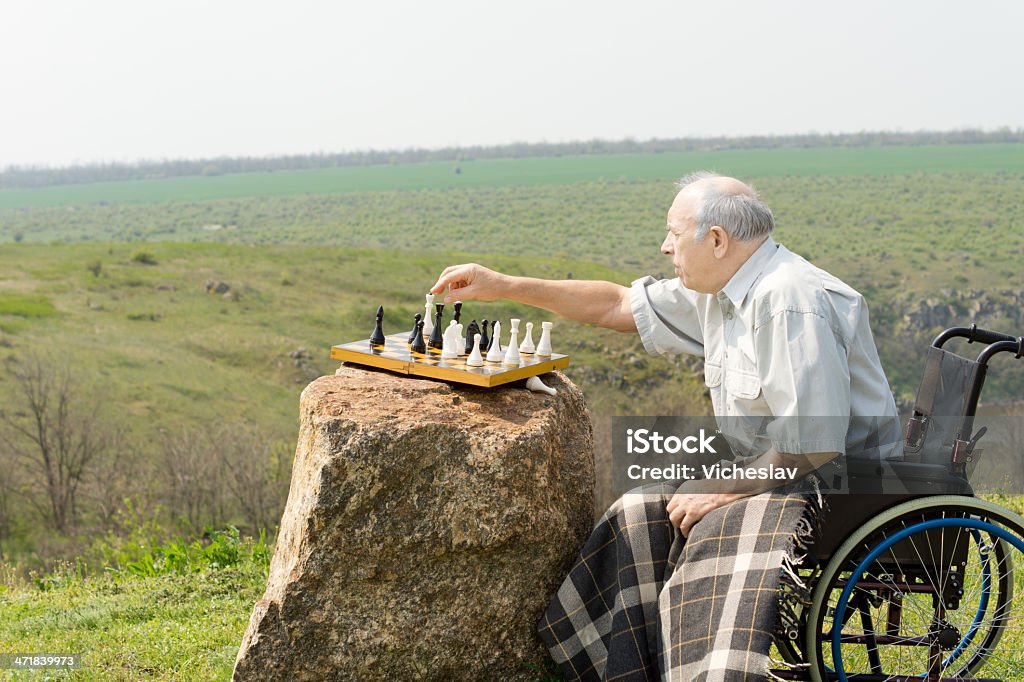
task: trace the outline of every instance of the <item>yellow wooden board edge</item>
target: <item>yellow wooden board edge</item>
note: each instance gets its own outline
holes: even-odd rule
[[[514,369],[510,369],[497,375],[480,375],[460,370],[377,356],[333,346],[331,350],[331,359],[376,367],[413,376],[421,376],[487,387],[492,387],[567,367],[569,363],[569,356],[564,356],[556,359],[535,363]]]

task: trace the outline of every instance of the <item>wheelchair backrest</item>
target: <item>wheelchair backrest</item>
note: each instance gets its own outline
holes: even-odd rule
[[[928,351],[925,369],[914,407],[914,414],[909,425],[904,451],[906,460],[920,463],[949,465],[954,444],[965,413],[968,394],[976,379],[979,365],[976,361],[962,357],[933,345]]]

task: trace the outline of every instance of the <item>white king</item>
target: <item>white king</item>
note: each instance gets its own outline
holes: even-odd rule
[[[433,315],[433,305],[435,297],[434,293],[426,293],[425,314],[423,319],[424,323],[423,332],[425,336],[429,336],[433,331],[434,326],[432,321]]]

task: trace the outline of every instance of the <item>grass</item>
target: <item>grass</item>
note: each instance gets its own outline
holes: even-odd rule
[[[1024,172],[1024,155],[1021,144],[982,144],[902,147],[794,148],[651,154],[611,154],[511,159],[466,160],[459,163],[461,172],[456,175],[454,162],[437,162],[201,176],[0,190],[0,209],[171,202],[201,202],[229,198],[294,196],[368,191],[411,190],[553,185],[612,180],[638,181],[671,179],[695,168],[710,168],[741,177],[871,175],[956,172]]]
[[[56,315],[56,311],[51,300],[44,296],[9,293],[0,295],[0,316],[15,316],[25,318],[41,318]]]
[[[97,575],[86,575],[81,565],[69,564],[52,574],[34,577],[32,583],[12,581],[0,582],[0,652],[77,654],[84,664],[75,671],[5,671],[12,680],[44,679],[133,681],[142,680],[228,680],[254,602],[262,596],[267,580],[266,548],[259,543],[231,540],[216,536],[210,547],[233,547],[238,556],[233,563],[193,560],[191,564],[176,564],[181,570],[163,566],[158,570],[131,570],[132,562],[123,568],[112,568]],[[153,547],[140,558],[173,551],[174,543]]]

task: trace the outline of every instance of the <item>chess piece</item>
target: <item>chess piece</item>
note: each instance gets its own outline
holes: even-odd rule
[[[487,353],[486,360],[489,362],[497,362],[499,363],[503,361],[504,354],[500,346],[500,338],[501,328],[500,321],[495,321],[493,326],[490,346]]]
[[[557,395],[557,390],[544,384],[538,376],[532,376],[527,379],[526,386],[530,391],[547,393],[551,395]]]
[[[457,346],[456,351],[459,356],[466,354],[465,343],[465,338],[463,335],[463,325],[460,323],[456,325],[455,339]]]
[[[473,338],[475,334],[480,333],[480,329],[478,323],[474,318],[467,327],[465,337],[467,347],[471,346]]]
[[[443,332],[442,324],[444,303],[435,304],[436,312],[436,316],[434,321],[433,330],[427,343],[428,348],[438,350],[442,350],[443,342],[442,336]]]
[[[469,356],[466,361],[467,366],[478,367],[484,365],[484,361],[480,351],[480,347],[482,336],[481,334],[474,334],[474,346]]]
[[[525,337],[519,348],[520,353],[533,354],[535,350],[535,346],[532,337],[533,323],[529,321],[526,325],[526,332]]]
[[[542,323],[542,332],[540,340],[535,351],[537,355],[544,356],[552,356],[551,341],[551,330],[553,326],[552,322],[546,321]]]
[[[420,319],[417,323],[417,326],[414,340],[411,345],[410,350],[415,353],[424,354],[427,352],[427,348],[423,338],[423,334],[424,320]]]
[[[379,306],[376,313],[376,323],[369,340],[371,345],[378,346],[384,345],[386,341],[382,328],[382,321],[384,313],[383,307]]]
[[[457,341],[454,337],[458,334],[458,325],[453,319],[443,334],[443,345],[441,357],[444,359],[454,359],[458,357],[458,345]]]
[[[510,340],[503,361],[503,365],[513,365],[518,366],[520,362],[520,354],[518,348],[518,329],[520,320],[513,318],[511,322]]]
[[[460,322],[461,313],[462,305],[463,305],[462,301],[457,301],[453,304],[454,310],[454,316],[453,318],[456,323]]]
[[[431,320],[432,311],[432,307],[434,304],[435,295],[431,293],[426,294],[425,313],[423,317],[424,322],[423,331],[426,334],[432,334],[433,330],[433,324]]]
[[[414,326],[408,338],[408,343],[411,345],[414,341],[419,328],[419,323],[423,316],[418,313],[414,315]]]
[[[481,352],[486,352],[489,348],[490,340],[488,334],[488,327],[489,323],[487,319],[483,319],[481,326]]]

